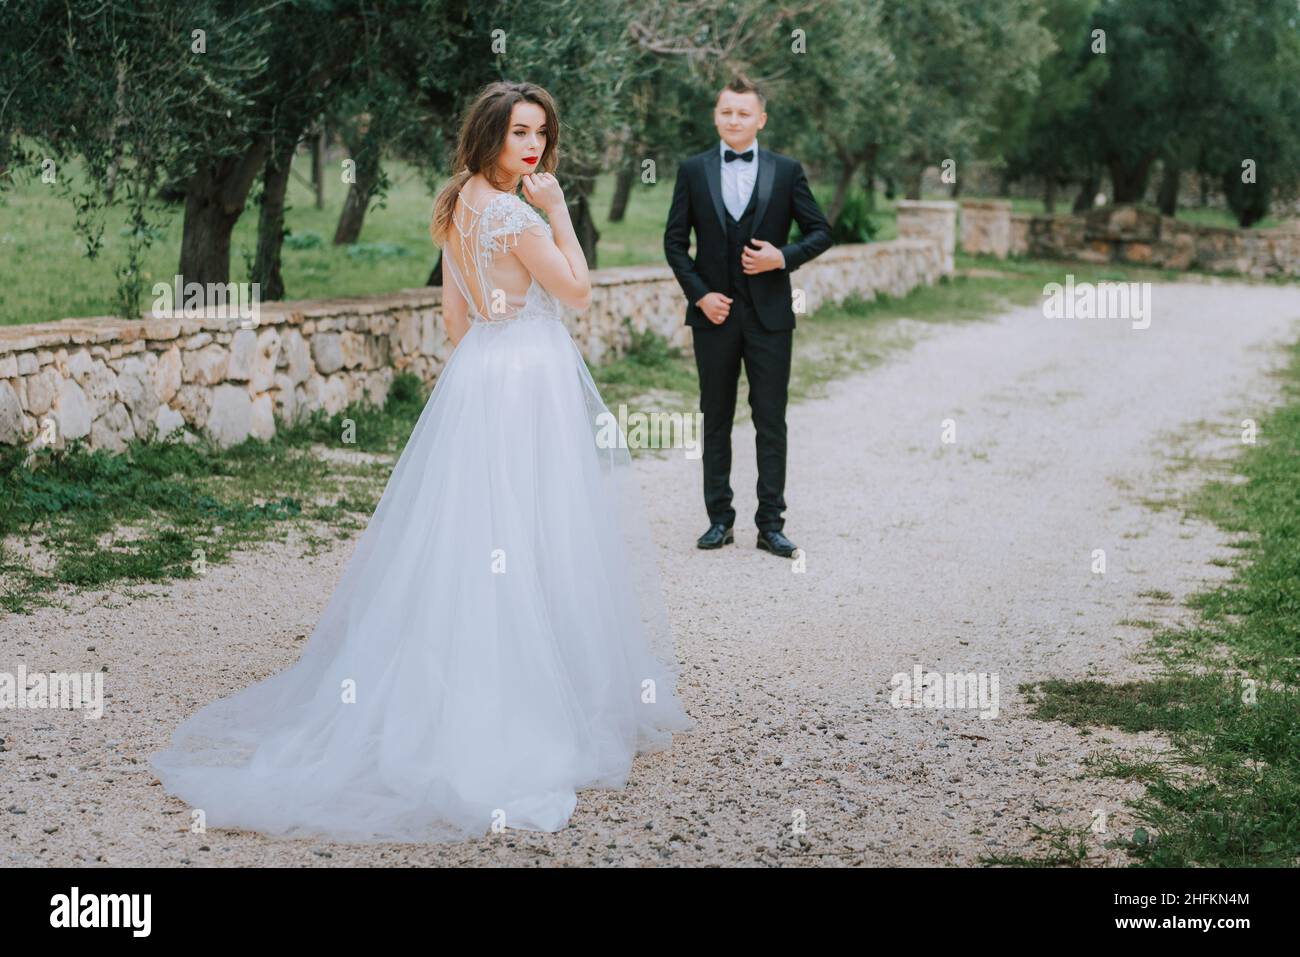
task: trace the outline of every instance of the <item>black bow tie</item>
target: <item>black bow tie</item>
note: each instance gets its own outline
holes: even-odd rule
[[[752,161],[754,154],[753,148],[742,153],[737,153],[730,149],[726,149],[724,153],[724,158],[725,162],[730,162],[738,158],[748,162]]]

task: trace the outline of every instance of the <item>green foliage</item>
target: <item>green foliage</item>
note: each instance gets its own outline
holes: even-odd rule
[[[116,262],[116,309],[123,317],[138,317],[143,286],[142,266],[147,248],[158,238],[156,190],[169,172],[191,168],[196,151],[223,147],[213,136],[214,123],[241,124],[251,112],[265,60],[255,46],[266,25],[259,18],[229,16],[225,5],[214,0],[181,6],[162,0],[125,0],[107,4],[94,0],[34,0],[5,7],[0,60],[18,68],[0,71],[0,166],[7,155],[13,160],[10,176],[0,175],[0,191],[25,178],[39,177],[77,208],[76,226],[91,259],[102,249],[103,218],[109,208],[124,204],[128,210],[125,255]],[[216,54],[210,57],[192,52],[191,30],[201,23]],[[75,159],[86,172],[76,185],[64,173]]]
[[[976,145],[997,120],[998,106],[1008,97],[1032,98],[1038,88],[1038,65],[1053,49],[1052,37],[1041,21],[1045,5],[1039,0],[1012,0],[975,4],[957,0],[920,0],[883,6],[882,27],[895,58],[894,75],[905,108],[885,140],[894,173],[915,192],[923,166],[972,158]]]
[[[412,254],[410,250],[404,246],[394,243],[357,243],[346,246],[346,252],[349,258],[358,259],[372,262],[379,259],[408,256]]]
[[[832,237],[835,244],[871,242],[879,231],[879,226],[869,214],[869,206],[866,192],[860,189],[851,189],[847,194],[839,215],[833,225]]]
[[[1002,97],[999,123],[981,145],[985,156],[1003,156],[1012,179],[1030,175],[1066,182],[1085,177],[1097,161],[1086,144],[1073,140],[1091,103],[1105,81],[1109,69],[1107,57],[1090,53],[1090,19],[1101,0],[1059,0],[1049,6],[1043,21],[1052,36],[1054,51],[1042,63],[1037,91],[1028,97],[1009,92]]]
[[[207,564],[219,563],[250,543],[284,535],[290,524],[323,521],[339,524],[373,512],[374,498],[424,406],[428,394],[418,378],[408,373],[395,377],[384,409],[360,402],[330,417],[319,411],[266,441],[252,439],[225,450],[202,440],[191,444],[174,436],[162,441],[134,441],[122,455],[89,449],[79,440],[60,450],[42,449],[29,458],[23,449],[0,445],[0,610],[20,613],[50,602],[59,587],[98,588],[121,582],[144,582],[193,577]],[[376,464],[336,462],[315,454],[319,446],[378,455]],[[20,538],[50,558],[43,572],[13,549],[2,547],[6,537]],[[326,506],[306,505],[321,498],[334,500]]]
[[[296,234],[291,233],[285,236],[284,243],[285,247],[295,250],[308,249],[319,249],[323,243],[321,235],[312,231],[306,233]]]
[[[1266,0],[1246,5],[1229,0],[1105,0],[1092,16],[1090,28],[1105,32],[1106,53],[1085,53],[1076,67],[1080,81],[1094,59],[1105,58],[1106,78],[1082,107],[1067,104],[1060,119],[1061,145],[1079,152],[1083,166],[1092,162],[1110,172],[1117,203],[1140,199],[1157,159],[1176,169],[1196,170],[1222,182],[1243,227],[1262,219],[1274,196],[1294,195],[1300,176],[1300,101],[1293,79],[1300,66],[1300,13],[1292,0]],[[1242,189],[1242,160],[1254,159],[1259,180]]]

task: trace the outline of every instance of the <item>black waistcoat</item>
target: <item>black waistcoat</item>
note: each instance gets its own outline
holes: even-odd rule
[[[753,302],[749,287],[749,277],[743,271],[741,255],[752,232],[758,188],[757,180],[750,194],[749,202],[738,221],[724,205],[726,223],[728,275],[729,287],[725,294],[732,298],[739,297],[752,306]]]

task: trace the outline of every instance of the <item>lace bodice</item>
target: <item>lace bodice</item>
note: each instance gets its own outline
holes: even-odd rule
[[[444,250],[444,262],[468,303],[470,322],[492,322],[531,317],[559,317],[559,302],[531,277],[521,290],[520,274],[527,275],[521,264],[513,268],[504,266],[509,259],[518,262],[511,253],[526,230],[551,237],[551,228],[534,208],[513,193],[494,194],[480,210],[471,206],[462,192],[452,218],[454,229]]]

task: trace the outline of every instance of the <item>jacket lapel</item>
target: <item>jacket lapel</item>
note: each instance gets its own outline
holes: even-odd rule
[[[775,160],[767,150],[757,146],[757,155],[755,160],[759,165],[755,184],[756,202],[754,217],[752,223],[755,228],[761,221],[771,196],[775,171]],[[721,186],[721,160],[717,152],[711,152],[704,160],[705,172],[709,190],[721,230],[725,235],[726,229],[726,215]]]
[[[769,152],[758,147],[756,160],[760,164],[754,189],[757,193],[757,201],[752,226],[756,229],[761,222],[767,205],[771,196],[774,181],[775,161]]]
[[[712,150],[704,159],[705,173],[710,193],[721,230],[725,235],[726,229],[725,207],[721,187],[720,157],[717,150]]]

